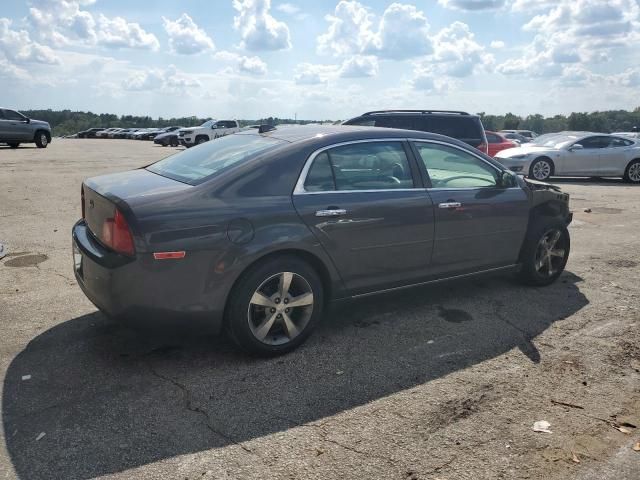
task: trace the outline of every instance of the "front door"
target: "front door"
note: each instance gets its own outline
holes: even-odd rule
[[[603,148],[609,144],[609,137],[603,136],[594,136],[581,139],[577,143],[583,147],[576,149],[573,146],[569,147],[562,161],[556,168],[556,173],[564,175],[572,175],[581,176],[598,175],[601,169],[600,164],[600,159]]]
[[[431,266],[432,273],[439,276],[447,276],[516,264],[528,224],[529,201],[525,192],[518,186],[515,178],[509,174],[502,181],[500,169],[484,159],[463,149],[435,142],[416,141],[414,144],[418,159],[422,162],[430,182],[429,194],[433,203],[435,214],[435,226],[434,247]]]
[[[299,214],[331,257],[347,288],[355,294],[418,282],[427,275],[432,251],[434,229],[432,204],[424,188],[417,188],[418,171],[410,162],[407,155],[408,143],[401,141],[368,141],[351,143],[323,150],[312,158],[309,168],[305,169],[293,197],[294,204]]]
[[[0,118],[2,137],[15,141],[24,141],[33,140],[32,134],[25,117],[18,113],[12,110],[3,109]]]

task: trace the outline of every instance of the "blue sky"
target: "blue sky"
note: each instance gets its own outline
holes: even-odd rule
[[[440,108],[492,113],[551,114],[609,109],[632,109],[640,105],[640,0],[432,0],[428,1],[336,0],[182,0],[145,2],[133,0],[2,0],[0,15],[0,105],[21,109],[36,108],[71,109],[168,117],[188,115],[247,118],[270,116],[321,119],[344,119],[374,108]]]

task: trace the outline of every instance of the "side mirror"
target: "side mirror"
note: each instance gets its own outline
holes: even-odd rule
[[[569,150],[571,151],[575,151],[582,150],[584,149],[583,145],[579,144],[575,144],[571,146]]]
[[[23,123],[29,124],[31,122],[30,118],[26,117],[25,117],[23,121],[25,122]]]
[[[503,188],[510,188],[516,186],[515,175],[508,171],[504,170],[499,174],[498,181],[498,187]]]
[[[212,125],[211,129],[217,129],[218,128],[217,124],[213,124],[215,125]]]

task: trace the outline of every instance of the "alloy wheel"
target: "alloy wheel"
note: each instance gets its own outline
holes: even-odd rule
[[[41,145],[46,146],[47,146],[48,142],[48,138],[47,138],[46,134],[41,134],[40,139],[40,141]]]
[[[314,299],[312,288],[307,280],[299,274],[291,272],[281,272],[266,279],[255,291],[250,300],[248,310],[248,321],[252,333],[257,340],[268,345],[281,345],[289,342],[301,334],[309,322],[313,313]]]
[[[566,243],[562,232],[557,229],[551,229],[546,232],[539,241],[536,251],[535,260],[535,270],[542,276],[552,277],[563,268],[566,254]]]
[[[532,171],[533,175],[536,180],[546,180],[551,174],[551,165],[547,161],[543,160],[538,160],[534,165]]]
[[[640,162],[636,162],[629,167],[628,176],[631,181],[636,182],[640,182]]]

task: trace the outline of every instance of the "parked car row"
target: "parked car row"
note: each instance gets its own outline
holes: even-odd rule
[[[157,128],[92,128],[79,132],[75,136],[78,138],[99,138],[122,139],[152,140],[159,135],[173,132],[182,128],[179,126],[169,126],[171,127]]]

